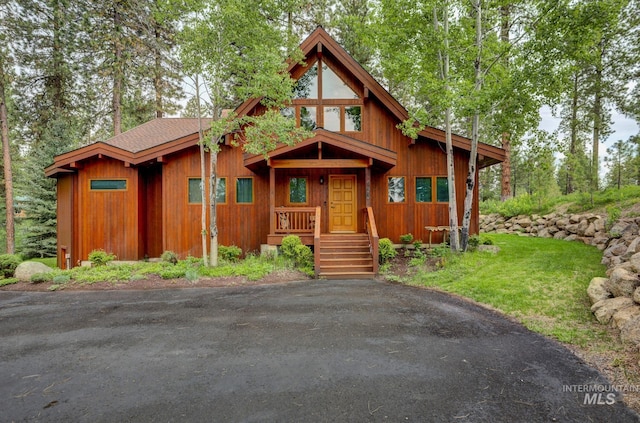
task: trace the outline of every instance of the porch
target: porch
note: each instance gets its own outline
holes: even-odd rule
[[[314,254],[314,265],[316,277],[323,278],[372,278],[378,273],[378,244],[379,238],[372,208],[368,206],[362,210],[364,233],[329,233],[322,230],[322,207],[276,207],[271,215],[270,227],[274,229],[268,236],[268,244],[273,245],[280,245],[283,238],[289,235],[298,235],[304,244],[312,247]]]

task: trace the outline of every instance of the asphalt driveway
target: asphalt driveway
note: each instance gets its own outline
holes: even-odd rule
[[[0,421],[73,421],[92,422],[159,421],[163,422],[202,421],[234,422],[317,421],[526,422],[570,421],[623,422],[640,421],[609,388],[605,379],[560,345],[535,334],[491,311],[437,292],[372,281],[311,281],[279,285],[231,288],[130,291],[26,293],[0,292]]]

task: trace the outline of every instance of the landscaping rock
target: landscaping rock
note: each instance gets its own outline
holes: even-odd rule
[[[625,297],[618,297],[601,300],[591,306],[591,310],[595,315],[596,319],[602,324],[609,324],[614,314],[619,311],[626,308],[635,306],[634,302],[631,298]]]
[[[612,318],[612,322],[616,328],[620,328],[624,327],[629,321],[636,318],[640,316],[640,306],[636,305],[624,308],[614,313]]]
[[[622,341],[631,343],[636,345],[640,345],[640,316],[636,316],[626,321],[622,327],[620,327],[620,337]]]
[[[15,270],[14,276],[19,280],[25,282],[30,282],[32,276],[36,274],[50,272],[52,269],[44,264],[39,262],[30,261],[26,261],[19,264]]]
[[[612,295],[606,288],[608,282],[608,278],[598,277],[594,277],[591,281],[587,290],[588,295],[592,305],[600,301],[611,297]]]
[[[622,267],[616,267],[611,273],[610,277],[607,284],[607,290],[612,293],[616,297],[632,297],[637,287],[640,286],[640,278],[635,274],[630,272]]]

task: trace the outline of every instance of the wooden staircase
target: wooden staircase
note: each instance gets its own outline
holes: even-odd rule
[[[318,277],[328,279],[350,279],[373,278],[375,275],[373,263],[373,258],[370,247],[370,243],[368,235],[363,233],[355,233],[353,234],[322,234],[320,237],[320,256]]]

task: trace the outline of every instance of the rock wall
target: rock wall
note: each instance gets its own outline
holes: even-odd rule
[[[605,218],[592,213],[567,215],[553,213],[545,216],[521,216],[505,219],[498,215],[480,215],[480,232],[511,233],[527,236],[543,237],[582,242],[586,244],[595,246],[603,252],[602,263],[607,266],[606,278],[596,277],[590,282],[587,292],[592,304],[591,310],[600,323],[619,329],[621,339],[626,342],[631,342],[640,348],[640,218],[627,218],[619,220],[607,231]]]

